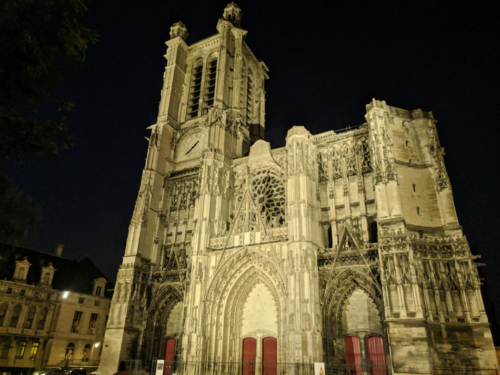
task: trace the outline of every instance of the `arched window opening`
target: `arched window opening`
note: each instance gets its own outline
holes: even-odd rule
[[[8,308],[8,303],[3,303],[0,307],[0,327],[2,327],[4,323],[6,315]]]
[[[190,88],[189,92],[188,103],[188,110],[187,117],[188,119],[193,118],[198,116],[199,107],[199,103],[201,92],[202,79],[203,65],[202,61],[198,61],[193,66],[191,75],[192,75]]]
[[[215,58],[209,62],[207,68],[206,76],[205,91],[205,95],[204,99],[205,103],[204,114],[208,112],[208,108],[213,106],[214,101],[216,84],[217,62],[217,58]]]
[[[10,321],[9,327],[13,328],[17,327],[21,311],[21,305],[16,305],[14,308],[13,314]]]
[[[362,375],[360,346],[359,338],[352,336],[348,336],[344,338],[345,356],[345,361],[347,369],[349,370],[351,374]]]
[[[82,317],[83,312],[81,311],[75,311],[75,312],[72,325],[71,328],[71,332],[74,333],[79,333],[79,327]]]
[[[367,339],[368,359],[372,365],[372,375],[385,375],[386,373],[385,358],[382,338],[378,336],[372,336]]]
[[[88,329],[87,334],[91,335],[95,335],[96,333],[98,317],[98,314],[94,313],[92,313],[90,318],[89,325]]]
[[[83,362],[89,362],[89,360],[91,353],[91,345],[89,344],[85,345],[83,352],[82,361]]]
[[[36,308],[35,306],[31,306],[28,311],[24,322],[24,326],[23,327],[27,329],[31,329],[33,325],[34,318],[36,313]]]
[[[48,312],[48,310],[46,307],[41,309],[39,316],[39,320],[38,318],[36,329],[38,330],[42,330],[44,329],[47,316]]]
[[[17,348],[16,354],[16,358],[23,358],[25,353],[26,345],[27,343],[23,341],[24,342],[20,342]]]
[[[169,338],[166,343],[165,360],[165,375],[170,375],[172,372],[172,367],[175,355],[175,339],[173,338]]]
[[[374,243],[378,243],[378,229],[377,222],[372,222],[370,225],[371,242]]]
[[[277,375],[277,339],[273,337],[267,337],[263,339],[262,352],[262,358],[263,374],[270,375]]]
[[[247,81],[247,110],[246,114],[247,120],[247,124],[249,124],[252,122],[254,106],[253,91],[253,83],[252,72],[253,71],[249,70]]]
[[[332,229],[331,224],[327,231],[328,247],[329,248],[333,248],[333,238]]]
[[[24,267],[21,267],[19,270],[18,276],[19,274],[19,279],[24,279],[25,270]]]
[[[43,283],[48,285],[49,284],[50,276],[50,275],[47,271],[44,275]]]
[[[73,343],[69,343],[67,346],[65,356],[65,360],[73,360],[74,358],[74,354],[75,346]]]
[[[33,342],[30,354],[30,359],[33,360],[35,359],[38,352],[39,347],[40,343],[38,342]]]
[[[245,65],[246,67],[245,61],[242,61],[242,67],[240,77],[240,86],[239,99],[236,99],[237,101],[239,100],[239,105],[241,108],[245,108],[244,107],[245,92],[244,94],[245,81],[246,70]]]

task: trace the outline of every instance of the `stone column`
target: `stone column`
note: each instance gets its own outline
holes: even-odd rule
[[[289,328],[293,331],[287,345],[292,348],[286,362],[312,362],[319,361],[322,357],[322,342],[320,334],[316,332],[316,327],[322,323],[318,319],[320,312],[316,300],[319,295],[319,285],[317,277],[317,256],[318,248],[321,244],[318,211],[317,188],[318,175],[316,148],[312,142],[310,133],[303,126],[294,126],[287,134],[286,142],[287,152],[289,156],[288,165],[287,197],[288,211],[288,233],[289,243],[288,248],[293,258],[293,269],[289,277],[290,282],[289,287],[288,309],[289,316],[294,316],[294,321]]]

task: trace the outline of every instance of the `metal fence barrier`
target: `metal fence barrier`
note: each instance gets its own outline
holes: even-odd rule
[[[240,362],[213,362],[191,361],[165,361],[164,366],[164,375],[250,375],[314,375],[314,363],[278,363],[274,362],[270,363]],[[365,375],[369,374],[378,375],[387,375],[386,365],[363,364],[359,365],[331,364],[326,363],[321,375]]]
[[[165,361],[163,367],[163,375],[319,375],[314,370],[314,363],[274,363],[235,362],[190,361]],[[350,364],[339,364],[325,363],[321,375],[386,375],[391,374],[390,370],[384,365],[376,365],[372,363],[363,363],[358,365]],[[482,369],[471,367],[452,367],[446,368],[434,368],[431,373],[437,375],[496,375],[500,373],[497,369]],[[157,367],[157,359],[151,361],[131,360],[127,360],[127,372],[131,375],[155,375]]]

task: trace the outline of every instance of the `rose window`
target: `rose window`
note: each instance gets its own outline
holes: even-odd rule
[[[258,210],[259,210],[264,221],[270,228],[280,227],[284,225],[285,221],[285,206],[286,202],[285,197],[285,187],[281,180],[274,174],[266,170],[262,170],[257,172],[251,183],[253,198]]]

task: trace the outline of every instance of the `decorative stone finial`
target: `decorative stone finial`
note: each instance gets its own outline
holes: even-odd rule
[[[224,10],[223,18],[226,20],[230,21],[234,26],[239,28],[241,23],[241,19],[242,13],[241,8],[234,2],[232,2],[228,4]]]
[[[309,131],[303,126],[297,125],[294,126],[288,130],[286,139],[287,138],[288,138],[295,135],[305,135],[310,137],[311,135]]]
[[[170,28],[170,38],[173,39],[177,37],[181,37],[185,42],[188,36],[188,35],[186,26],[184,25],[182,21],[180,21],[176,23]]]

